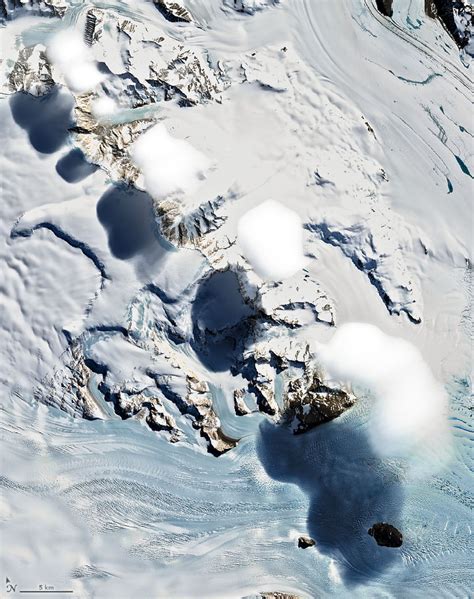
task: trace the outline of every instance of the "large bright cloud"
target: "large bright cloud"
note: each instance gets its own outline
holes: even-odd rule
[[[303,250],[303,229],[301,220],[297,213],[276,201],[268,200],[245,213],[238,222],[238,242],[244,256],[256,272],[262,279],[277,281],[290,277],[303,267],[305,262]]]
[[[376,396],[370,424],[370,437],[376,451],[382,456],[402,456],[416,453],[420,447],[434,447],[444,441],[447,428],[447,397],[445,391],[433,375],[416,347],[405,340],[387,335],[375,326],[361,323],[349,323],[342,326],[334,335],[328,344],[320,347],[320,360],[332,377],[368,388]]]
[[[95,99],[91,102],[91,112],[95,119],[99,121],[105,121],[116,113],[118,109],[117,105],[113,99],[106,96],[102,96]]]
[[[97,65],[91,55],[90,50],[84,42],[81,35],[75,29],[69,29],[57,33],[51,40],[47,48],[47,55],[49,60],[54,66],[60,70],[68,87],[75,93],[83,93],[92,90],[104,79],[104,75],[98,70]]]
[[[141,171],[144,177],[146,189],[151,196],[158,200],[174,194],[190,194],[202,183],[211,164],[209,159],[203,154],[197,150],[187,141],[172,137],[163,124],[157,124],[140,136],[137,141],[133,144],[131,154],[132,158]]]

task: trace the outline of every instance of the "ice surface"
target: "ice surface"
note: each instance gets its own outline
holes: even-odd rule
[[[311,0],[182,0],[193,20],[171,23],[150,2],[34,0],[23,7],[6,2],[1,81],[0,358],[2,503],[0,574],[26,590],[48,583],[83,597],[238,598],[280,591],[304,597],[464,597],[470,594],[472,531],[470,377],[472,358],[472,139],[468,43],[462,52],[438,20],[426,15],[424,2],[396,1],[391,19],[380,14],[372,0],[318,2]],[[288,256],[286,226],[266,264],[279,267],[279,274],[261,279],[241,243],[239,223],[271,198],[298,231],[293,273],[280,281]],[[358,401],[338,418],[297,436],[282,418],[290,384],[304,390],[315,375],[352,390]],[[403,531],[404,544],[396,550],[379,547],[366,532],[376,521],[387,521]],[[252,238],[252,246],[263,243],[262,228],[276,214],[273,208]],[[296,541],[301,534],[315,538],[316,545],[302,552]],[[469,26],[464,13],[455,23],[468,36]],[[138,167],[133,160],[133,147],[141,147]]]

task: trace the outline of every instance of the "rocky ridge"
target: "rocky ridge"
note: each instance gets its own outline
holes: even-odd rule
[[[257,12],[269,7],[278,5],[280,2],[280,0],[224,0],[224,4],[234,9],[235,11],[245,13],[251,15],[255,14]]]
[[[183,22],[188,23],[192,22],[192,17],[189,11],[178,3],[168,0],[153,0],[157,8],[166,19],[171,22]]]
[[[0,20],[6,21],[17,17],[23,14],[27,14],[50,17],[63,17],[68,7],[66,0],[0,0]]]
[[[38,401],[56,407],[73,416],[91,419],[104,418],[105,412],[91,393],[89,385],[94,372],[87,366],[80,342],[76,341],[71,343],[63,359],[64,366],[60,368],[50,377],[44,380],[42,387],[38,389],[35,396]]]
[[[368,531],[368,534],[373,537],[379,546],[397,548],[403,544],[403,536],[401,532],[392,525],[384,522],[374,524]]]

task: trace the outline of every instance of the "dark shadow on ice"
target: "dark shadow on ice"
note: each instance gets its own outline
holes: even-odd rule
[[[223,371],[231,368],[241,356],[249,330],[251,319],[254,314],[253,310],[244,302],[240,291],[236,274],[230,270],[216,272],[202,282],[197,292],[192,311],[193,335],[192,346],[199,358],[207,368],[213,371]]]
[[[287,427],[264,422],[261,426],[258,447],[259,456],[268,474],[276,480],[297,484],[309,497],[308,533],[316,542],[318,550],[338,559],[342,576],[346,584],[355,585],[381,575],[387,568],[401,560],[400,549],[379,547],[367,531],[376,522],[388,522],[403,531],[401,512],[403,504],[403,495],[400,483],[395,476],[373,452],[363,431],[342,419],[337,419],[301,435],[294,435]]]
[[[84,155],[80,149],[73,149],[59,160],[56,165],[56,170],[61,177],[68,183],[75,183],[84,179],[97,170],[97,166],[90,163],[85,159]]]
[[[160,237],[150,196],[146,193],[125,185],[114,185],[105,192],[97,204],[97,215],[100,222],[106,231],[110,250],[114,257],[125,261],[136,256],[152,252],[156,253],[155,260],[167,251],[164,242]]]
[[[71,95],[56,88],[46,96],[36,97],[26,93],[17,93],[10,97],[10,108],[15,122],[28,132],[30,143],[40,153],[49,154],[58,150],[66,142],[69,127],[73,125],[72,112],[74,101]]]

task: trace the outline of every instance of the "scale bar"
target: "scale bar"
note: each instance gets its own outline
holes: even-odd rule
[[[18,592],[23,593],[72,593],[75,591],[71,590],[21,590]]]

